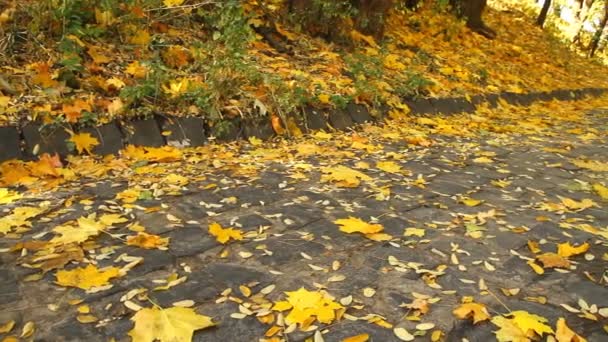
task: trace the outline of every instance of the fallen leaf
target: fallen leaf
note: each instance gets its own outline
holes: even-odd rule
[[[472,302],[470,303],[464,303],[454,310],[453,309],[453,313],[457,318],[462,319],[466,319],[472,316],[473,320],[474,325],[475,324],[482,321],[490,319],[490,316],[485,305],[478,303]]]
[[[90,264],[82,268],[77,268],[70,270],[61,270],[56,273],[56,283],[62,286],[69,287],[76,287],[84,290],[88,290],[94,287],[97,287],[109,284],[109,280],[119,276],[119,269],[115,267],[110,267],[100,270],[95,266]]]
[[[98,138],[92,137],[90,133],[80,133],[78,134],[72,134],[69,141],[73,142],[75,147],[79,154],[81,154],[86,151],[86,153],[90,155],[92,154],[92,149],[99,144]]]
[[[563,318],[559,318],[556,324],[556,328],[555,337],[558,342],[586,342],[587,340],[574,332],[566,324],[566,320]]]
[[[242,240],[243,236],[242,231],[237,229],[231,228],[222,228],[220,224],[216,222],[209,224],[209,233],[214,236],[215,236],[217,241],[225,245],[229,240]]]
[[[152,342],[156,340],[163,342],[191,342],[195,331],[207,328],[215,325],[209,317],[197,314],[194,309],[182,307],[173,307],[165,309],[157,307],[144,308],[136,312],[131,320],[135,322],[133,329],[127,334],[131,337],[133,342]]]
[[[557,254],[565,258],[570,258],[568,257],[574,256],[585,253],[589,249],[590,245],[586,242],[576,247],[572,246],[569,242],[564,243],[558,244],[558,249]]]

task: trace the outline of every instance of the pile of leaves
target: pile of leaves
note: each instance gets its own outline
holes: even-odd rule
[[[103,123],[113,119],[160,113],[201,116],[215,122],[243,116],[266,116],[279,134],[289,125],[286,114],[298,112],[305,104],[327,109],[340,108],[353,101],[367,105],[374,111],[382,102],[397,112],[407,112],[401,98],[416,96],[467,96],[504,91],[523,92],[608,85],[604,77],[605,68],[569,52],[546,33],[532,24],[532,19],[519,12],[487,10],[487,22],[499,32],[497,40],[490,40],[472,33],[449,11],[433,2],[427,2],[415,11],[394,9],[386,20],[385,39],[378,41],[355,30],[346,33],[352,38],[352,47],[341,46],[299,31],[296,23],[283,19],[286,2],[235,1],[215,2],[206,1],[152,0],[139,3],[119,3],[83,0],[70,2],[57,11],[38,1],[12,2],[2,15],[0,25],[8,43],[2,70],[10,87],[0,98],[0,124],[35,120],[68,128]]]

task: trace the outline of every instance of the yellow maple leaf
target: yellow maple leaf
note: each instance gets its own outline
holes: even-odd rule
[[[282,311],[291,310],[289,314],[285,317],[285,321],[289,324],[311,324],[315,319],[322,323],[328,324],[332,322],[336,319],[337,315],[336,311],[343,308],[340,304],[334,302],[332,297],[321,291],[309,291],[304,288],[301,288],[296,291],[286,292],[287,297],[285,301],[276,302],[272,309],[276,311]]]
[[[163,3],[168,7],[174,7],[179,6],[183,4],[184,0],[163,0]]]
[[[169,238],[163,238],[160,236],[143,232],[138,232],[138,234],[134,236],[128,236],[126,240],[127,244],[131,246],[135,246],[146,249],[166,249],[169,242]]]
[[[485,305],[479,303],[471,302],[469,303],[463,303],[457,308],[453,310],[453,314],[460,319],[466,319],[472,316],[473,320],[474,325],[475,324],[482,321],[487,320],[491,317],[490,316]]]
[[[595,183],[592,187],[595,192],[604,200],[607,200],[608,202],[608,187],[605,186],[599,183]]]
[[[325,104],[331,104],[331,100],[329,95],[327,94],[319,94],[317,97],[320,103]]]
[[[561,197],[561,203],[568,209],[576,211],[581,211],[597,205],[595,202],[590,199],[584,199],[580,201],[578,201],[568,198],[563,197],[562,199]]]
[[[401,170],[401,166],[393,161],[380,161],[376,163],[376,167],[381,170],[390,173],[399,173]]]
[[[579,167],[588,169],[597,172],[608,172],[608,162],[603,162],[591,160],[572,160],[573,164]]]
[[[366,181],[372,180],[373,179],[362,172],[340,165],[333,167],[325,167],[321,169],[322,174],[321,181],[324,182],[335,182],[336,185],[342,187],[355,187],[359,186],[361,180]]]
[[[147,45],[150,43],[151,39],[150,33],[147,30],[143,29],[136,29],[128,39],[131,44],[138,45]]]
[[[89,133],[80,133],[78,134],[72,134],[69,141],[73,142],[79,154],[82,154],[85,150],[89,155],[92,154],[92,150],[95,146],[100,145],[98,139],[94,137]]]
[[[564,243],[558,244],[558,249],[557,254],[565,258],[569,258],[569,257],[581,254],[586,252],[590,247],[589,243],[586,242],[576,247],[572,246],[569,242]]]
[[[149,71],[149,69],[146,65],[142,65],[139,61],[134,61],[128,65],[125,71],[126,73],[131,75],[135,77],[136,78],[145,78]]]
[[[151,342],[157,340],[163,342],[191,342],[195,331],[207,328],[215,325],[209,317],[197,314],[193,308],[173,307],[165,309],[157,307],[140,309],[131,319],[134,323],[134,328],[127,333],[131,337],[133,342]]]
[[[16,192],[10,190],[6,188],[0,188],[0,204],[8,204],[13,202],[19,199],[23,196],[22,195]]]
[[[519,311],[514,311],[509,314],[512,318],[512,322],[525,333],[527,334],[531,331],[533,331],[541,337],[544,333],[552,334],[553,330],[550,326],[546,325],[547,319],[541,316],[535,315],[522,310],[517,310]]]
[[[217,241],[225,245],[230,239],[237,240],[242,240],[243,238],[242,231],[238,229],[230,228],[222,228],[220,224],[216,222],[209,224],[209,233],[214,236],[215,236]]]
[[[531,342],[530,338],[516,325],[515,325],[511,319],[501,316],[496,316],[491,319],[491,322],[500,328],[499,330],[495,331],[495,335],[498,342]]]
[[[586,342],[587,340],[581,336],[577,334],[566,325],[566,320],[563,318],[559,318],[557,322],[556,327],[555,337],[558,342]]]
[[[379,224],[371,224],[364,221],[360,219],[352,216],[346,219],[339,219],[334,221],[334,223],[340,226],[339,230],[350,234],[352,233],[373,234],[383,231],[383,226]]]
[[[77,219],[77,226],[69,225],[61,225],[53,228],[53,232],[58,234],[50,240],[51,243],[56,244],[62,244],[66,245],[72,243],[80,243],[84,242],[93,236],[100,234],[100,232],[106,228],[104,224],[95,220],[93,216],[83,217]]]
[[[56,283],[62,286],[69,287],[76,287],[84,290],[88,290],[92,288],[107,285],[110,279],[120,276],[120,270],[115,267],[110,267],[99,270],[96,266],[90,264],[85,267],[71,270],[61,270],[56,273]]]
[[[189,80],[186,78],[181,78],[183,79],[169,81],[168,87],[167,85],[162,85],[162,88],[164,92],[168,94],[172,97],[177,97],[183,94],[188,91],[189,85]]]

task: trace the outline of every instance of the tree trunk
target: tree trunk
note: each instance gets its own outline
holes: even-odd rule
[[[574,45],[580,42],[581,36],[583,31],[584,25],[588,18],[591,12],[591,8],[593,5],[595,0],[581,0],[581,12],[578,13],[579,17],[578,16],[579,20],[582,17],[579,28],[577,32],[573,38],[572,43]]]
[[[485,8],[487,4],[487,0],[452,0],[451,2],[461,16],[465,17],[467,21],[467,26],[474,31],[486,37],[491,39],[495,38],[496,34],[493,30],[486,26],[482,19],[482,15]]]
[[[545,0],[543,6],[539,15],[536,22],[536,25],[543,27],[549,10],[551,5],[551,0]]]
[[[593,57],[598,47],[602,37],[607,24],[608,24],[608,0],[605,0],[604,13],[599,25],[589,45],[588,49],[589,53],[589,57]]]

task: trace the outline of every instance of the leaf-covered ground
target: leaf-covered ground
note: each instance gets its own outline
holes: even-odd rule
[[[476,113],[442,117],[406,117],[344,133],[317,133],[296,139],[271,142],[251,141],[189,149],[128,147],[119,157],[71,157],[66,163],[48,155],[34,162],[10,162],[1,165],[0,272],[0,337],[12,340],[121,340],[238,341],[461,341],[527,341],[531,340],[602,341],[607,339],[608,298],[606,289],[608,253],[608,97],[571,102],[547,102],[519,108],[500,103],[498,108],[480,107]]]
[[[152,113],[203,116],[216,123],[230,118],[262,114],[285,121],[287,114],[301,111],[301,106],[310,105],[323,108],[338,108],[351,101],[366,104],[373,110],[383,103],[400,113],[405,110],[401,98],[415,96],[468,96],[505,91],[523,92],[608,86],[605,66],[574,54],[543,30],[533,25],[534,20],[516,10],[502,11],[489,8],[486,14],[488,24],[498,32],[498,39],[490,40],[472,33],[451,13],[429,4],[415,12],[395,11],[387,18],[385,40],[379,41],[343,26],[354,47],[342,46],[298,32],[296,25],[285,20],[275,20],[284,13],[285,1],[243,1],[242,8],[214,7],[175,6],[182,1],[151,1],[142,4],[124,4],[111,9],[72,6],[61,12],[52,12],[39,1],[14,2],[8,10],[7,28],[26,24],[31,32],[17,33],[2,69],[16,94],[0,96],[0,124],[35,120],[67,127],[103,123],[113,119],[146,115]]]

